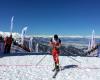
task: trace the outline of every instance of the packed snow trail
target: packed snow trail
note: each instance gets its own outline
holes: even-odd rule
[[[52,77],[54,74],[53,70],[52,72],[53,66],[53,60],[51,55],[47,55],[36,67],[36,65],[43,57],[45,55],[25,55],[23,56],[17,55],[15,56],[5,56],[0,58],[0,80],[85,80],[83,79],[88,80],[100,80],[100,58],[94,57],[72,57],[75,59],[81,62],[82,63],[79,63],[70,58],[66,56],[62,56],[58,57],[60,58],[60,65],[62,69],[57,75],[56,78],[53,79]]]

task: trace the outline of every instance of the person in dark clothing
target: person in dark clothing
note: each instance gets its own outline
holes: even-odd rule
[[[0,53],[4,53],[4,40],[1,34],[0,36]]]
[[[4,49],[4,53],[7,53],[7,40],[8,36],[4,38],[4,47],[5,45]]]
[[[59,39],[57,34],[55,34],[53,38],[50,40],[50,44],[51,48],[52,48],[51,53],[52,54],[55,65],[55,66],[54,70],[58,70],[59,72],[59,53],[60,53],[59,49],[61,45],[61,40]]]
[[[4,53],[10,53],[12,41],[12,35],[9,36],[11,37],[6,37],[5,40],[5,46]]]

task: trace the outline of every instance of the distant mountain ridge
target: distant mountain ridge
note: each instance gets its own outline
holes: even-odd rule
[[[91,36],[87,36],[75,35],[59,35],[60,38],[91,38]],[[37,37],[50,38],[54,36],[52,35],[37,35],[33,34],[35,35],[26,35],[29,37],[30,36]],[[0,35],[6,36],[5,35],[9,36],[10,34],[10,32],[4,32],[0,31]],[[14,34],[12,35],[16,37],[16,34],[19,38],[21,35],[22,34],[15,32],[11,33]],[[94,37],[96,38],[100,38],[100,36],[98,35],[96,36]]]
[[[78,56],[78,55],[82,56],[86,56],[88,55],[84,52],[84,48],[86,50],[88,46],[89,40],[92,38],[84,38],[83,36],[83,38],[79,36],[74,37],[76,36],[71,36],[67,37],[69,36],[65,37],[66,36],[62,37],[60,35],[61,42],[62,40],[61,52],[63,55],[67,55],[70,56],[68,55],[74,56]],[[34,35],[33,37],[32,44],[32,48],[34,53],[36,50],[36,46],[38,42],[38,51],[43,53],[44,52],[49,52],[51,50],[50,47],[49,45],[48,47],[49,42],[52,37],[48,36],[50,37],[38,36]],[[19,42],[20,40],[21,42],[21,34],[17,33],[12,33],[14,40],[14,42],[20,45]],[[27,36],[26,34],[26,37],[24,39],[24,45],[25,49],[29,49],[29,45],[30,37],[32,36]],[[0,32],[1,35],[5,37],[5,36],[9,36],[10,34],[10,32]],[[97,37],[96,42],[100,42],[100,38],[98,38]],[[15,52],[20,50],[18,49],[20,48],[16,49],[15,48]]]

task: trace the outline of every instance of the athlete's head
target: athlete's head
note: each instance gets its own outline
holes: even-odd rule
[[[56,33],[54,36],[55,41],[56,40],[58,39],[58,35]]]

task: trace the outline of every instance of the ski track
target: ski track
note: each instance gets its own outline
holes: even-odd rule
[[[47,55],[36,67],[36,64],[46,55],[28,55],[24,56],[7,56],[0,58],[0,80],[85,80],[83,79],[88,80],[100,80],[100,58],[94,57],[71,57],[77,60],[82,63],[78,63],[78,62],[74,60],[69,57],[65,56],[61,56],[59,57],[60,61],[60,65],[62,69],[57,75],[55,79],[52,78],[52,77],[54,74],[54,72],[52,72],[53,66],[53,60],[51,55]]]

